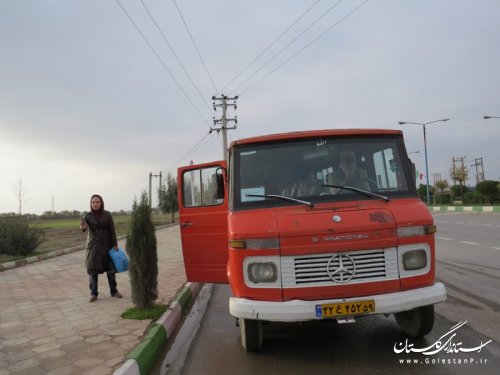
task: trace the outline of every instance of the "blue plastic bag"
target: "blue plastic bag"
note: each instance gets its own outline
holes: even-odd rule
[[[124,272],[128,270],[129,265],[129,261],[127,256],[125,252],[122,248],[118,248],[118,251],[115,251],[113,247],[109,251],[110,256],[117,271],[118,272]]]

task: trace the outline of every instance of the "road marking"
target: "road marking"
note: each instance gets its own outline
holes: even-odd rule
[[[437,237],[438,239],[443,240],[450,241],[454,239],[443,237]]]
[[[500,247],[491,247],[491,248],[496,250],[500,250]]]
[[[444,220],[435,220],[435,222],[440,223],[448,223],[448,221]]]
[[[465,241],[458,241],[461,243],[471,245],[479,245],[481,244],[473,242]]]
[[[480,224],[483,226],[492,226],[492,224],[482,223],[484,224]]]
[[[458,221],[455,223],[460,224],[465,224],[465,223],[461,221]]]

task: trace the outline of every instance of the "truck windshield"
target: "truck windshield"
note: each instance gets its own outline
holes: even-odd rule
[[[416,196],[416,189],[409,162],[401,137],[389,135],[377,137],[372,136],[311,138],[237,145],[233,147],[231,158],[231,173],[232,209],[239,209],[267,207],[299,204],[303,201],[314,204],[323,202],[388,198]],[[374,194],[359,194],[360,190],[366,192]],[[281,199],[270,199],[278,195]]]

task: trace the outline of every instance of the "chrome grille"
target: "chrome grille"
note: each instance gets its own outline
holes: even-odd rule
[[[398,279],[398,269],[397,252],[396,248],[389,248],[387,249],[380,249],[337,253],[294,256],[283,256],[281,259],[281,267],[283,287],[302,287],[340,285],[346,285],[358,283]],[[356,266],[356,272],[352,279],[344,283],[339,283],[334,281],[329,277],[327,269],[329,261],[335,256],[340,254],[347,255],[352,258]],[[330,262],[330,273],[339,266],[338,258]]]

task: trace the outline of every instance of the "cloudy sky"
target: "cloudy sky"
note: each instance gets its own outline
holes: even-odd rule
[[[427,125],[429,175],[438,174],[447,179],[452,157],[464,157],[470,172],[470,185],[475,185],[474,160],[482,157],[486,179],[500,179],[500,119],[482,120],[483,115],[500,116],[500,2],[496,0],[321,0],[191,1],[177,0],[1,0],[0,13],[0,212],[18,212],[16,194],[21,180],[24,193],[23,212],[40,213],[49,210],[87,210],[90,194],[101,193],[109,210],[130,209],[135,196],[148,187],[149,173],[175,174],[178,166],[222,158],[222,138],[209,132],[213,116],[220,117],[212,108],[212,95],[239,95],[237,112],[238,129],[229,132],[230,140],[275,132],[331,128],[386,128],[403,130],[408,149],[420,170],[425,171],[422,125],[398,125],[398,121],[427,122],[450,117],[450,121]]]

